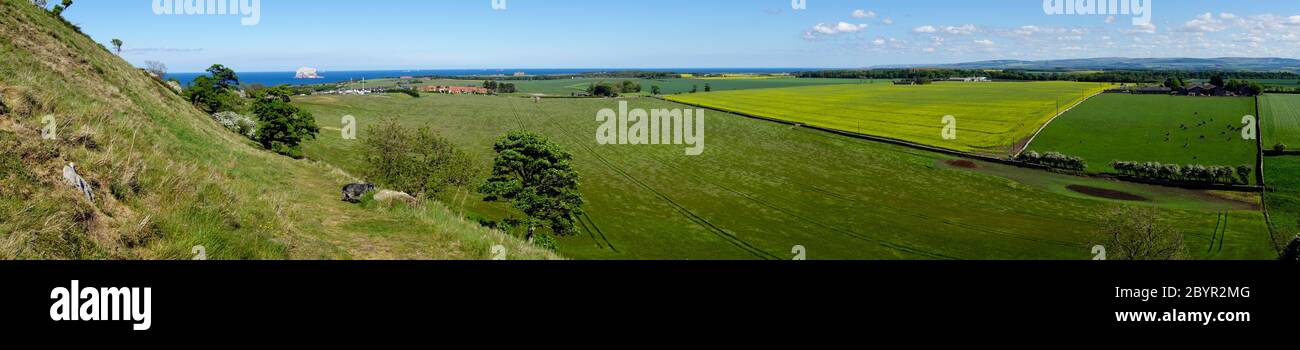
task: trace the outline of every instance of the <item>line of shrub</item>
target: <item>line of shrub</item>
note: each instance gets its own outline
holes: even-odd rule
[[[1250,176],[1254,169],[1246,164],[1235,168],[1228,166],[1183,165],[1171,164],[1164,164],[1157,162],[1140,162],[1116,161],[1111,163],[1111,167],[1121,174],[1147,179],[1170,181],[1192,182],[1209,184],[1246,185],[1250,183]]]
[[[1041,154],[1034,151],[1028,151],[1016,156],[1012,160],[1026,163],[1040,165],[1060,169],[1080,171],[1084,171],[1087,167],[1087,162],[1081,157],[1065,155],[1057,152],[1049,152]]]

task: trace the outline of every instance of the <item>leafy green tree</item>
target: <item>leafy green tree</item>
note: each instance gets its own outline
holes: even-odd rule
[[[1226,85],[1225,82],[1224,77],[1221,75],[1217,74],[1213,76],[1212,76],[1210,80],[1210,84],[1217,86],[1222,87]]]
[[[579,184],[578,175],[570,164],[572,156],[540,135],[521,131],[515,131],[498,140],[494,147],[497,154],[491,176],[480,187],[479,191],[485,195],[484,201],[506,201],[529,217],[524,223],[527,228],[527,239],[531,241],[538,226],[547,226],[557,235],[567,235],[575,232],[574,224],[577,217],[582,214],[584,201],[578,190]]]
[[[263,147],[274,152],[295,158],[303,158],[300,143],[306,139],[314,139],[319,129],[312,114],[290,104],[290,89],[284,86],[278,86],[254,93],[252,111],[258,120],[258,127],[256,139]]]
[[[1246,184],[1250,183],[1249,177],[1253,171],[1252,167],[1245,165],[1241,165],[1236,168],[1237,174],[1239,176],[1241,183]]]
[[[53,9],[52,8],[52,13],[56,16],[61,17],[62,13],[66,10],[73,4],[73,0],[63,0],[60,5],[55,5]]]
[[[239,85],[239,79],[236,73],[232,70],[220,64],[215,64],[205,71],[210,74],[213,80],[213,86],[222,89],[231,89]]]
[[[651,94],[654,95],[659,95],[661,94],[661,90],[659,86],[655,85],[651,87]]]
[[[363,172],[366,177],[380,185],[417,196],[432,198],[450,186],[465,186],[471,183],[474,173],[470,158],[452,143],[428,127],[412,130],[404,127],[394,119],[386,119],[378,124],[368,127],[362,142],[366,166]]]
[[[708,82],[707,84],[706,82],[704,90],[706,92],[711,92],[712,90],[711,86]]]
[[[1184,235],[1172,227],[1159,221],[1157,208],[1151,207],[1126,206],[1117,208],[1101,217],[1100,228],[1096,233],[1101,244],[1106,248],[1108,257],[1113,260],[1181,260],[1185,255]]]
[[[124,44],[122,40],[116,38],[111,40],[111,43],[114,47],[117,54],[120,55],[121,53],[121,49],[123,45]]]

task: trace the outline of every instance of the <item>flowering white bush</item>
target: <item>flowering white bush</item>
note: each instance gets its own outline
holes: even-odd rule
[[[256,136],[256,122],[249,117],[233,112],[226,111],[213,114],[212,118],[217,122],[226,128],[232,131],[245,136],[251,139]]]

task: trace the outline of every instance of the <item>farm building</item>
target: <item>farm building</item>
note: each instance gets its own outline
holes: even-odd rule
[[[470,86],[421,86],[418,91],[425,92],[451,94],[477,94],[482,95],[489,94],[489,92],[486,88]]]
[[[1174,89],[1167,87],[1144,87],[1131,90],[1135,94],[1170,94],[1174,92]]]

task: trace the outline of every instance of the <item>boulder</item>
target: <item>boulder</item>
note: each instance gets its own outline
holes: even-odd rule
[[[71,163],[63,168],[63,176],[67,184],[77,190],[89,201],[93,203],[94,201],[94,194],[91,187],[78,173],[75,167],[75,163]]]
[[[406,193],[388,190],[381,190],[375,194],[374,198],[377,202],[388,203],[400,201],[412,205],[417,204],[418,200],[414,197]]]

